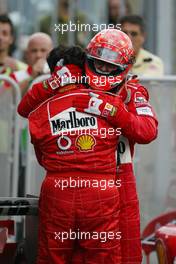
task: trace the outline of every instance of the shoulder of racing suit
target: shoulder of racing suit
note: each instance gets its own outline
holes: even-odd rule
[[[148,135],[148,132],[152,130],[151,128],[154,128],[153,132],[154,133],[148,136],[152,138],[152,139],[156,138],[157,132],[157,119],[154,111],[151,106],[149,102],[149,94],[146,88],[141,84],[140,83],[138,79],[131,79],[126,82],[125,85],[121,91],[120,95],[125,104],[128,111],[136,116],[141,117],[137,119],[139,123],[135,127],[135,131],[140,131],[136,137],[136,139],[134,140],[125,135],[120,136],[119,142],[120,142],[119,156],[119,160],[121,164],[131,163],[132,161],[132,157],[134,153],[134,145],[137,141],[137,143],[145,144],[150,142],[152,140],[147,140],[146,143],[143,137],[141,141],[141,135]],[[136,129],[139,128],[141,125],[141,129]]]
[[[134,78],[136,79],[131,79],[127,81],[124,88],[126,88],[123,90],[126,90],[126,99],[124,96],[124,100],[125,104],[127,104],[131,102],[136,100],[136,103],[147,103],[149,100],[149,94],[147,90],[139,81],[139,79],[138,79]],[[138,97],[138,101],[137,99]]]
[[[124,88],[123,89],[123,97],[122,99],[126,105],[127,108],[129,112],[139,115],[145,116],[147,119],[148,117],[156,119],[157,120],[155,112],[149,101],[149,94],[147,89],[140,83],[138,79],[134,79],[127,81]],[[125,97],[124,95],[125,93]]]
[[[40,111],[40,109],[41,109],[50,102],[56,100],[58,99],[56,98],[66,97],[71,95],[80,94],[88,94],[88,92],[92,92],[92,90],[91,89],[87,89],[81,84],[70,84],[66,86],[65,91],[63,89],[62,93],[59,93],[59,92],[52,96],[47,99],[41,103],[28,113],[28,117],[36,112]]]

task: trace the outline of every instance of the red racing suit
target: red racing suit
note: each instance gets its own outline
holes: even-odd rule
[[[126,88],[121,90],[120,94],[127,107],[128,111],[136,115],[141,118],[142,117],[141,121],[139,121],[143,123],[143,129],[139,133],[140,137],[136,138],[120,136],[118,147],[118,175],[121,180],[120,197],[120,229],[122,233],[121,245],[122,263],[125,264],[137,264],[141,263],[142,259],[142,254],[140,236],[140,223],[139,204],[138,197],[136,189],[136,181],[133,169],[133,165],[134,147],[135,143],[144,144],[149,143],[156,138],[157,134],[157,120],[155,114],[152,109],[149,103],[149,96],[147,91],[144,87],[140,85],[137,80],[130,80]],[[152,118],[154,122],[149,122]],[[123,130],[122,133],[123,136]]]
[[[157,121],[152,109],[148,102],[149,98],[148,93],[145,88],[134,80],[128,82],[125,87],[122,88],[120,94],[128,109],[128,111],[133,113],[139,121],[129,128],[130,133],[124,133],[125,137],[121,137],[119,145],[119,160],[118,173],[122,183],[120,190],[120,198],[121,202],[120,215],[120,228],[122,233],[121,246],[122,263],[134,263],[136,264],[141,262],[141,254],[140,231],[140,223],[138,199],[136,189],[136,184],[133,170],[132,161],[134,149],[134,144],[137,143],[145,144],[150,142],[156,138],[157,134]],[[56,92],[49,88],[45,89],[41,83],[39,84],[35,84],[31,90],[26,94],[18,108],[20,114],[26,117],[36,106],[38,104],[45,100]],[[78,259],[74,263],[78,263]]]
[[[127,125],[124,125],[125,119],[125,114],[122,118],[117,117],[114,121],[109,119],[113,124],[122,126],[122,136],[120,136],[118,147],[118,176],[121,181],[121,188],[119,189],[120,195],[120,215],[119,219],[120,229],[122,235],[121,242],[121,254],[122,258],[121,263],[126,264],[140,264],[142,260],[142,254],[140,236],[140,224],[139,203],[136,188],[136,182],[133,169],[133,163],[134,147],[135,143],[146,144],[155,139],[157,135],[157,120],[152,108],[148,101],[149,101],[149,96],[146,89],[138,83],[137,79],[131,80],[120,90],[119,94],[125,104],[127,109],[131,116],[126,119]],[[75,255],[74,263],[81,263],[81,256]],[[136,119],[134,123],[134,115]],[[128,127],[128,129],[124,129],[124,127]]]
[[[46,169],[47,173],[41,188],[39,207],[39,246],[37,264],[51,263],[55,264],[70,263],[74,252],[75,240],[84,251],[83,258],[84,263],[92,264],[95,263],[121,263],[119,223],[119,191],[116,172],[117,166],[117,143],[119,136],[119,130],[115,129],[104,119],[89,115],[84,113],[76,112],[73,106],[73,100],[78,95],[82,96],[87,95],[87,90],[78,89],[73,91],[57,95],[51,98],[42,104],[29,115],[29,125],[32,143],[34,144],[40,164]],[[103,135],[104,131],[112,130],[110,134]],[[106,188],[101,186],[106,183]]]

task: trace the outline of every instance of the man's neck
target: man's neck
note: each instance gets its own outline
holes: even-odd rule
[[[140,48],[136,50],[135,51],[136,56],[137,58],[140,52],[141,48]]]
[[[8,56],[8,52],[3,50],[2,52],[0,49],[0,64],[4,64],[5,62],[5,60]]]

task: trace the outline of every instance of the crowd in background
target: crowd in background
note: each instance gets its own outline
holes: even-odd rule
[[[49,73],[49,68],[47,64],[46,59],[50,51],[56,46],[60,44],[68,45],[73,44],[79,45],[85,48],[90,38],[98,32],[66,32],[62,34],[59,32],[54,32],[54,23],[61,24],[67,24],[73,18],[75,23],[92,23],[92,20],[87,18],[84,13],[79,11],[78,9],[74,10],[74,16],[70,17],[70,2],[67,0],[60,0],[59,2],[58,9],[56,9],[55,20],[53,18],[54,14],[46,15],[45,14],[40,18],[40,22],[37,30],[31,30],[31,34],[27,36],[17,34],[17,29],[14,17],[10,14],[5,14],[0,11],[0,73],[11,77],[19,85],[22,97],[29,88],[31,84],[38,76]],[[146,26],[146,22],[140,14],[135,14],[131,1],[107,0],[106,18],[103,22],[108,25],[111,24],[115,25],[120,24],[121,29],[131,38],[136,54],[136,61],[132,69],[132,73],[136,75],[153,77],[162,76],[164,73],[164,68],[162,60],[160,58],[144,48],[147,37]],[[21,137],[21,152],[26,151],[26,124],[22,130]],[[23,179],[24,171],[26,165],[22,158],[20,158],[20,163],[21,179]],[[1,82],[0,92],[3,92],[7,87]],[[4,142],[3,137],[0,138],[0,153]],[[22,183],[20,194],[23,195],[23,180],[19,182]],[[1,133],[6,134],[5,130],[1,129]],[[2,128],[2,118],[0,118],[0,125]],[[34,21],[35,19],[35,9],[34,11]],[[21,24],[20,29],[24,26]]]
[[[21,36],[16,33],[23,30],[16,27],[16,22],[13,15],[11,20],[11,14],[3,14],[0,9],[0,73],[11,77],[19,85],[22,97],[30,86],[33,81],[39,76],[45,74],[50,74],[46,59],[50,51],[56,46],[60,44],[66,45],[75,44],[86,48],[87,41],[98,32],[77,31],[73,32],[68,31],[60,32],[54,32],[54,23],[58,25],[69,24],[69,20],[76,24],[93,23],[90,18],[87,18],[83,12],[81,12],[73,6],[71,6],[72,1],[66,0],[59,0],[55,14],[55,20],[53,20],[53,13],[41,16],[37,32],[33,30],[32,34],[26,36],[22,34]],[[117,0],[107,0],[106,16],[106,20],[102,22],[108,26],[109,25],[116,27],[120,25],[121,30],[125,32],[131,39],[136,53],[136,61],[132,69],[132,74],[142,76],[162,76],[164,73],[163,63],[161,59],[143,48],[144,46],[147,35],[145,22],[142,16],[134,14],[131,2],[127,0],[123,1]],[[22,124],[21,143],[21,153],[26,153],[26,144],[27,132],[25,123],[24,128]],[[23,180],[23,177],[26,164],[25,159],[26,156],[21,154],[20,161],[20,176]],[[1,82],[1,91],[2,91],[10,86]],[[0,150],[4,142],[4,135],[0,141]],[[22,191],[23,189],[23,181],[21,179],[22,185]],[[70,8],[74,9],[70,13]],[[23,191],[19,193],[23,195]],[[18,26],[22,27],[22,24]]]
[[[69,45],[69,34],[72,33],[68,31],[61,34],[60,32],[56,32],[57,36],[57,42],[56,44],[52,38],[54,29],[54,25],[52,23],[52,14],[49,16],[45,16],[41,18],[38,32],[34,32],[24,40],[27,43],[20,46],[26,46],[20,56],[20,60],[15,59],[15,55],[18,54],[19,47],[15,45],[15,29],[11,19],[8,15],[0,14],[0,73],[8,75],[15,79],[20,86],[22,94],[23,95],[28,88],[32,80],[42,74],[49,73],[49,69],[46,62],[46,57],[53,47],[59,44]],[[133,43],[136,54],[136,62],[132,70],[133,74],[148,76],[162,76],[164,72],[163,62],[159,58],[143,48],[147,34],[146,31],[145,23],[142,17],[132,14],[132,8],[129,1],[109,0],[108,2],[107,21],[103,21],[108,25],[112,23],[115,27],[119,22],[122,30],[129,35]],[[68,24],[71,18],[69,16],[69,0],[61,0],[59,3],[56,22],[60,24]],[[80,45],[85,48],[89,38],[97,32],[80,32],[75,31],[73,37],[73,43]],[[75,12],[74,22],[79,24],[83,23],[87,23],[86,19],[83,13]],[[15,46],[17,50],[13,50]],[[18,43],[17,38],[16,43]]]

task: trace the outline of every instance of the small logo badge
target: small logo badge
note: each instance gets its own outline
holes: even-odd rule
[[[78,147],[80,151],[88,151],[93,150],[94,147],[96,142],[93,136],[89,135],[81,135],[76,139],[76,143],[75,143],[77,147]]]
[[[60,136],[57,141],[57,143],[58,147],[62,150],[68,150],[71,146],[71,139],[69,137],[65,136]]]

